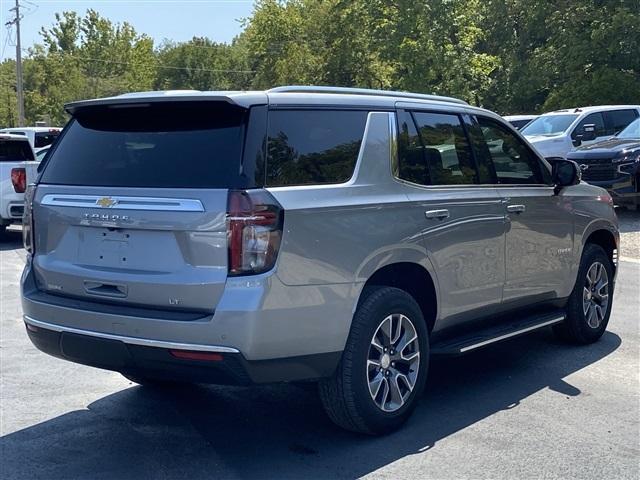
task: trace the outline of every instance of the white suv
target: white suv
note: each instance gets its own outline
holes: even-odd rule
[[[524,127],[521,132],[534,147],[545,157],[566,157],[567,153],[582,145],[586,145],[610,138],[622,130],[634,120],[640,116],[640,105],[610,105],[608,106],[595,106],[555,111],[543,114]]]

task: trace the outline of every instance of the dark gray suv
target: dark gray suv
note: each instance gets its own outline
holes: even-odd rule
[[[374,434],[394,430],[409,416],[424,388],[430,355],[457,355],[549,325],[566,340],[583,344],[596,341],[604,333],[611,311],[619,233],[611,199],[605,190],[581,182],[577,164],[561,159],[550,165],[501,117],[452,98],[394,92],[314,87],[283,87],[263,92],[153,92],[71,103],[66,108],[72,118],[43,164],[37,183],[28,189],[24,233],[28,259],[22,280],[24,318],[30,339],[42,351],[67,360],[116,371],[141,384],[188,382],[247,384],[287,381],[316,383],[330,419],[346,429]]]

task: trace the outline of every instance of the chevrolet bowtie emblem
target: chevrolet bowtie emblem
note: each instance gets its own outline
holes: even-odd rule
[[[101,207],[104,208],[108,208],[112,207],[118,203],[118,201],[110,197],[102,197],[96,201],[96,205]]]

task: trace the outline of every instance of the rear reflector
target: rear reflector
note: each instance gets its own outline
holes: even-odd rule
[[[222,361],[223,357],[221,353],[207,352],[196,351],[176,350],[169,350],[170,354],[174,357],[187,360],[208,361]]]
[[[26,189],[26,172],[25,168],[20,167],[18,168],[12,168],[11,173],[11,179],[14,189],[16,193],[24,193]]]

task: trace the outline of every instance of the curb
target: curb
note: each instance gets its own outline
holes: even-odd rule
[[[620,258],[619,256],[619,261],[627,262],[631,263],[640,264],[640,259],[633,258],[629,257],[621,256]]]

